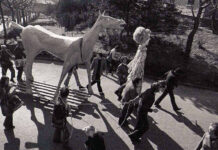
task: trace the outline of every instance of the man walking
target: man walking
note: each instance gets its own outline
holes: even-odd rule
[[[6,76],[7,72],[8,68],[9,69],[11,73],[11,77],[10,81],[15,82],[14,79],[15,75],[15,71],[13,67],[12,59],[14,59],[15,58],[7,48],[6,45],[1,45],[0,56],[0,61],[2,69],[2,76]]]
[[[158,92],[161,85],[159,83],[155,83],[150,86],[152,87],[146,90],[146,91],[141,94],[136,98],[134,100],[130,101],[130,103],[134,103],[138,104],[137,113],[137,121],[134,129],[132,133],[129,134],[129,136],[131,140],[134,144],[138,142],[140,142],[140,140],[139,140],[143,135],[149,128],[148,119],[148,112],[152,112],[156,110],[151,109],[152,106],[155,100],[155,93]]]
[[[172,106],[175,112],[176,111],[180,110],[182,109],[178,107],[175,101],[174,93],[173,92],[174,88],[178,86],[178,80],[180,76],[183,72],[180,68],[176,68],[175,70],[170,70],[169,72],[165,73],[166,77],[166,87],[162,95],[156,100],[155,105],[157,108],[161,108],[160,104],[163,99],[164,99],[167,94],[169,94],[171,101]]]
[[[23,45],[21,40],[18,40],[18,42],[17,46],[14,51],[15,59],[15,63],[17,71],[18,69],[17,80],[18,82],[22,82],[23,81],[22,79],[23,69],[24,69],[26,54],[25,56]]]
[[[93,69],[92,79],[91,86],[97,83],[98,90],[101,97],[104,98],[104,94],[101,86],[101,81],[100,79],[103,72],[106,64],[105,65],[105,61],[104,63],[102,59],[102,54],[97,54],[97,55],[93,60],[91,67],[91,69]]]

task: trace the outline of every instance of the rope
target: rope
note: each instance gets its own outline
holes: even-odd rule
[[[126,115],[123,121],[117,129],[121,128],[123,125],[128,116],[127,116],[129,112],[130,107],[131,103],[130,105],[129,103]]]

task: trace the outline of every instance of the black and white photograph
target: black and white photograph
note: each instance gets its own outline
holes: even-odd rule
[[[218,150],[218,0],[0,0],[0,150]]]

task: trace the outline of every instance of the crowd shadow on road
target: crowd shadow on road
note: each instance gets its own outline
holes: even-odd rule
[[[111,125],[104,115],[99,109],[97,105],[98,104],[92,103],[90,101],[90,107],[87,107],[80,111],[89,115],[95,116],[99,116],[95,119],[101,119],[104,123],[106,127],[107,131],[108,132],[100,132],[104,134],[103,135],[105,141],[106,147],[107,150],[129,150],[129,148],[120,136],[116,133],[115,129],[113,129]]]
[[[146,150],[154,150],[154,149],[151,145],[147,144],[149,143],[148,140],[155,144],[157,148],[157,150],[166,150],[170,149],[175,150],[183,150],[183,148],[173,139],[165,132],[160,129],[157,125],[158,123],[154,121],[152,117],[148,116],[150,127],[148,131],[142,138],[142,140],[144,143],[135,147],[135,150],[141,150],[138,148],[142,147],[146,147]],[[145,141],[147,142],[144,142]]]
[[[148,116],[149,125],[149,129],[142,137],[141,143],[138,144],[134,146],[134,150],[144,150],[142,149],[149,150],[159,150],[168,149],[183,150],[183,148],[173,139],[165,132],[160,129],[157,125],[158,124],[152,117]],[[133,131],[129,126],[127,127],[123,127],[123,130],[128,134],[132,132]],[[136,119],[132,117],[131,116],[131,121],[128,122],[134,127],[136,122]],[[157,149],[153,147],[151,143],[149,142],[152,142],[155,146],[156,144]]]
[[[162,108],[160,108],[160,110],[170,115],[177,121],[181,123],[185,123],[183,124],[185,125],[196,134],[201,137],[204,135],[204,131],[198,124],[194,124],[194,123],[184,116],[182,112],[178,112],[175,114],[168,111]]]
[[[216,98],[218,97],[218,92],[216,92],[200,89],[193,89],[189,87],[182,86],[174,92],[174,93],[180,97],[184,100],[189,99],[193,104],[196,108],[200,109],[205,110],[212,114],[218,114],[218,102]]]
[[[108,99],[107,100],[106,98],[102,100],[101,103],[101,104],[105,106],[105,110],[104,108],[103,111],[106,111],[113,115],[115,117],[119,117],[120,115],[120,113],[121,109],[119,108]]]
[[[34,97],[34,96],[21,93],[19,93],[19,97],[24,101],[24,104],[31,114],[31,120],[33,121],[37,128],[37,142],[30,141],[26,141],[25,146],[26,149],[51,150],[63,150],[62,144],[57,144],[53,143],[52,138],[53,140],[53,134],[54,130],[52,126],[51,113],[52,109],[45,108],[45,106],[47,106],[46,102],[42,102],[38,97]],[[92,103],[91,107],[86,107],[78,114],[88,114],[93,116],[97,119],[102,119],[107,129],[107,132],[103,132],[104,136],[106,145],[108,150],[112,150],[117,149],[127,150],[129,149],[121,137],[119,137],[110,124],[106,118],[98,108],[96,104]],[[84,143],[87,138],[83,130],[81,129],[77,129],[73,127],[71,123],[67,122],[69,123],[67,125],[69,129],[73,129],[73,132],[72,137],[69,144],[72,150],[74,149],[85,150]],[[19,150],[19,139],[17,140],[12,133],[10,136],[9,145],[12,141],[15,148],[16,146],[15,150]],[[42,119],[41,117],[39,122],[38,117],[38,112],[34,111],[37,109],[40,109],[42,113]],[[5,150],[12,150],[8,146],[7,144]],[[29,136],[34,136],[35,134],[31,135]],[[40,120],[44,120],[44,122],[43,122]],[[9,138],[9,135],[5,135],[8,136]]]
[[[25,143],[25,147],[26,149],[51,150],[64,150],[63,146],[64,145],[60,144],[53,143],[53,137],[54,129],[52,125],[52,113],[51,115],[52,110],[47,108],[45,108],[45,104],[38,98],[34,97],[30,95],[22,94],[18,95],[22,98],[27,109],[30,111],[31,115],[31,119],[35,124],[37,128],[38,132],[37,138],[37,142],[28,141]],[[76,146],[76,149],[81,149],[81,150],[85,149],[82,142],[81,142],[84,137],[83,131],[82,130],[74,129],[70,123],[67,124],[69,130],[71,131],[71,129],[75,131],[73,132],[78,134],[81,136],[77,136],[76,139],[73,140],[73,136],[69,143],[69,145],[71,148],[72,150],[75,148],[72,146]],[[44,120],[44,123],[40,122],[37,118],[37,115],[35,111],[36,108],[40,109],[42,112],[43,116],[44,117],[39,120]],[[77,141],[75,145],[74,141]],[[32,136],[34,135],[29,135]]]
[[[15,137],[14,131],[12,130],[9,131],[5,130],[4,133],[7,139],[8,143],[5,143],[4,146],[4,150],[20,150],[20,139]]]
[[[38,132],[37,143],[29,141],[28,140],[25,144],[26,149],[31,149],[36,148],[39,150],[44,150],[45,148],[49,150],[54,148],[52,142],[52,134],[54,130],[53,130],[51,122],[51,112],[49,109],[45,109],[44,105],[41,101],[40,103],[40,99],[31,95],[24,94],[20,94],[21,99],[23,100],[26,107],[30,112],[31,114],[31,119],[35,124],[37,128]],[[43,115],[42,121],[43,119],[45,123],[38,121],[35,111],[36,108],[40,109]],[[35,132],[34,130],[33,132]]]

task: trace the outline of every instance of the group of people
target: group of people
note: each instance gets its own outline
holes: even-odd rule
[[[17,44],[14,50],[9,50],[5,44],[1,45],[0,56],[0,64],[2,68],[2,76],[6,76],[8,68],[10,70],[11,74],[11,76],[10,81],[15,82],[14,77],[15,79],[15,71],[13,63],[15,66],[18,72],[17,75],[17,80],[18,82],[22,82],[23,81],[22,76],[24,69],[26,54],[25,56],[23,45],[21,39],[17,40]],[[14,60],[14,64],[13,62]]]
[[[151,85],[148,89],[142,91],[143,87],[144,70],[144,66],[147,54],[147,45],[149,44],[151,31],[142,27],[138,27],[132,37],[139,46],[136,54],[132,61],[127,64],[127,57],[122,57],[121,62],[122,62],[117,68],[117,74],[120,87],[114,92],[123,106],[118,123],[122,127],[128,126],[128,119],[135,109],[136,111],[136,122],[134,126],[134,130],[128,135],[134,145],[135,144],[139,143],[140,139],[149,128],[148,113],[155,112],[162,107],[160,104],[167,94],[169,94],[173,110],[177,112],[182,108],[177,107],[173,91],[178,85],[178,81],[184,73],[183,69],[179,68],[173,69],[164,74],[164,79],[153,83]],[[5,76],[8,68],[12,72],[11,81],[14,82],[14,72],[12,60],[23,59],[25,55],[24,52],[20,46],[16,48],[14,53],[15,57],[7,51],[5,46],[1,45],[1,59],[1,63],[3,75],[0,81],[0,94],[1,106],[3,114],[6,118],[4,124],[6,129],[10,130],[14,128],[13,123],[13,112],[21,106],[22,102],[9,84],[9,78]],[[52,117],[52,124],[55,130],[54,131],[53,142],[58,143],[62,143],[65,148],[69,148],[68,144],[72,134],[67,127],[67,117],[70,116],[70,107],[67,103],[67,98],[69,94],[68,86],[71,75],[74,74],[75,78],[79,78],[76,70],[77,66],[70,69],[64,84],[65,86],[60,89],[60,93],[57,101],[54,106]],[[97,54],[97,56],[93,59],[91,67],[92,71],[92,80],[91,85],[97,84],[99,93],[102,98],[105,96],[101,85],[101,77],[106,66],[105,60],[101,54]],[[88,150],[104,150],[106,149],[103,136],[95,131],[95,127],[89,126],[83,129],[86,134],[88,139],[84,144]],[[218,134],[218,123],[214,123],[210,125],[209,132],[205,134],[196,150],[204,150],[208,149],[212,150],[215,145],[214,141],[217,142]],[[22,82],[23,65],[16,65],[18,72],[17,80]],[[155,95],[160,89],[164,89],[162,94],[156,101]],[[112,50],[111,57],[112,59],[117,57]],[[79,81],[77,84],[79,88],[83,88]],[[151,109],[154,104],[158,109]]]

